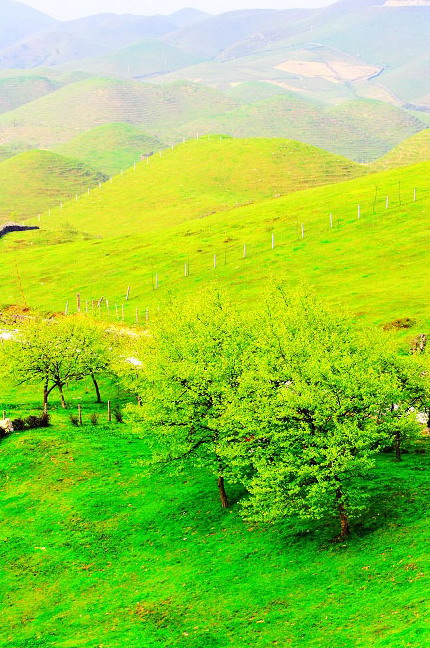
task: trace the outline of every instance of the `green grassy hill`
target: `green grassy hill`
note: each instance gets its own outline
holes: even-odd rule
[[[90,384],[82,383],[66,391],[71,413],[82,402],[85,426],[74,428],[54,397],[51,429],[15,434],[1,441],[0,500],[1,597],[7,602],[2,613],[0,648],[92,648],[96,646],[160,648],[265,648],[272,646],[299,648],[402,648],[425,645],[428,632],[427,598],[430,563],[428,552],[429,446],[423,437],[416,449],[396,465],[390,455],[381,455],[368,479],[369,511],[354,523],[353,535],[347,543],[331,543],[335,530],[330,523],[282,523],[272,527],[244,523],[238,512],[239,488],[228,483],[233,505],[227,512],[220,509],[214,480],[204,469],[177,476],[162,470],[150,478],[145,471],[146,448],[129,425],[106,424],[106,405],[94,405]],[[429,330],[430,311],[426,289],[429,280],[428,217],[430,206],[430,162],[369,175],[369,169],[309,146],[283,140],[209,139],[189,142],[139,165],[70,204],[42,216],[41,231],[11,234],[0,240],[0,306],[19,304],[50,311],[73,310],[77,291],[85,308],[101,296],[108,300],[95,315],[122,325],[122,305],[127,325],[151,316],[173,294],[185,298],[216,280],[249,315],[258,318],[263,292],[272,278],[284,277],[290,287],[305,282],[336,308],[346,308],[359,320],[381,325],[399,318],[411,318],[417,323],[405,336]],[[2,384],[0,407],[9,416],[35,414],[41,403],[33,387],[15,387],[6,380]],[[121,406],[128,400],[116,384],[102,384],[102,396]],[[90,425],[90,415],[98,413],[100,425]]]
[[[377,159],[394,146],[418,131],[426,128],[426,124],[406,111],[382,102],[362,100],[345,102],[333,108],[315,101],[305,100],[296,94],[288,93],[280,96],[248,105],[242,106],[224,114],[191,122],[180,129],[188,138],[197,132],[204,133],[225,133],[238,137],[286,137],[318,146],[337,154],[359,161],[367,162]]]
[[[96,75],[120,78],[136,79],[148,77],[152,75],[165,73],[192,65],[198,61],[197,57],[191,55],[177,48],[155,39],[148,39],[112,52],[102,57],[76,61],[64,67],[63,69],[79,69]]]
[[[299,187],[298,178],[311,176],[304,152],[297,144],[296,167],[286,165],[289,143],[266,144],[266,155],[257,159],[255,144],[248,143],[249,158],[243,157],[244,144],[201,140],[168,152],[115,179],[80,200],[41,218],[43,231],[5,238],[0,244],[5,262],[0,270],[4,303],[20,303],[21,294],[11,274],[9,259],[19,262],[27,302],[55,311],[63,309],[66,302],[74,303],[76,291],[86,300],[108,297],[112,309],[103,314],[115,319],[114,303],[122,305],[128,285],[132,287],[131,300],[125,304],[126,321],[134,322],[136,309],[157,308],[171,290],[185,295],[214,278],[230,286],[239,301],[255,304],[264,278],[286,274],[293,285],[305,281],[314,286],[320,295],[336,305],[340,303],[372,322],[383,324],[405,316],[417,321],[417,331],[430,325],[430,312],[424,287],[428,280],[428,211],[430,203],[428,163],[361,177],[344,182],[282,194]],[[344,178],[363,173],[363,168],[324,154],[314,172],[316,183]],[[189,264],[190,276],[184,278],[184,263]],[[317,159],[313,150],[309,148],[309,162]],[[98,268],[96,277],[88,274],[88,268]],[[180,161],[187,159],[190,167],[181,169]],[[217,166],[215,151],[222,151]],[[275,237],[275,250],[271,248],[272,232]],[[70,231],[75,232],[76,242],[71,241]],[[248,248],[243,259],[243,244]],[[417,188],[417,202],[412,200]],[[358,219],[358,203],[362,210]]]
[[[390,168],[410,165],[430,160],[430,128],[417,134],[403,142],[396,147],[374,164],[374,168],[379,170],[385,168]]]
[[[56,90],[61,86],[47,77],[32,75],[30,76],[15,76],[8,78],[0,78],[0,113],[5,113]]]
[[[66,201],[105,180],[106,176],[86,166],[81,162],[46,151],[30,151],[10,158],[0,163],[0,222],[17,219],[27,219],[51,207],[58,206],[60,202]]]
[[[48,95],[10,112],[0,116],[0,139],[5,143],[18,140],[32,143],[34,146],[47,147],[66,142],[75,136],[100,125],[118,122],[124,122],[138,126],[150,133],[155,133],[162,137],[165,132],[170,133],[179,125],[195,119],[218,114],[234,108],[238,103],[217,91],[195,84],[185,82],[159,86],[111,79],[92,78],[79,82],[70,84]]]
[[[163,143],[156,138],[145,134],[142,130],[132,125],[123,123],[115,123],[97,127],[74,138],[70,141],[56,148],[55,151],[59,154],[78,159],[106,174],[113,175],[132,166],[136,162],[140,161],[140,156],[158,151],[164,147]]]
[[[53,214],[51,220],[45,222],[48,228],[59,228],[64,217],[80,229],[105,237],[137,234],[196,220],[201,225],[211,214],[282,195],[305,188],[360,176],[369,172],[365,167],[318,149],[292,141],[277,139],[260,139],[240,140],[222,137],[190,141],[138,165],[135,172],[132,168],[123,176],[118,176],[100,190],[96,190],[79,204],[66,207],[62,215]]]
[[[15,434],[1,442],[0,503],[0,550],[2,565],[0,594],[7,603],[2,613],[1,648],[92,648],[96,646],[170,648],[266,648],[270,645],[321,648],[375,648],[425,646],[428,629],[427,607],[429,562],[428,547],[429,449],[426,456],[407,455],[399,466],[390,456],[382,456],[369,480],[370,514],[355,523],[353,536],[347,545],[329,543],[335,528],[309,524],[279,524],[272,528],[242,522],[237,505],[225,512],[220,510],[213,478],[202,470],[174,477],[160,470],[154,478],[145,477],[143,444],[126,425],[89,425],[89,414],[99,412],[101,423],[107,414],[92,402],[85,385],[69,394],[73,402],[83,402],[85,427],[73,428],[65,415],[54,409],[52,429]],[[9,414],[34,413],[38,403],[26,388],[18,393],[3,386],[1,407]],[[117,403],[118,393],[113,387],[103,394]],[[234,501],[240,494],[235,486],[228,485]]]
[[[401,108],[383,102],[360,99],[343,103],[329,110],[329,114],[362,133],[369,133],[369,159],[375,159],[384,149],[386,151],[425,128],[425,124],[416,116]]]

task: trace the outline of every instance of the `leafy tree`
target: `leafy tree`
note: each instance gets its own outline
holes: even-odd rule
[[[340,538],[346,538],[350,532],[350,519],[362,511],[366,502],[365,477],[374,466],[375,456],[385,436],[384,417],[392,392],[392,376],[383,370],[380,359],[371,342],[344,318],[328,311],[312,297],[304,294],[289,295],[279,286],[268,298],[266,312],[262,319],[257,345],[229,409],[230,427],[229,443],[224,444],[225,460],[236,468],[250,494],[244,505],[244,514],[248,519],[270,522],[292,515],[319,520],[336,515],[340,524]]]
[[[406,442],[415,439],[419,430],[417,424],[417,413],[428,411],[430,400],[430,387],[427,363],[427,356],[415,355],[401,355],[388,349],[387,351],[381,350],[381,362],[384,372],[390,376],[390,384],[389,401],[383,414],[383,421],[386,431],[387,437],[394,447],[397,461],[401,461],[402,453],[402,448]]]
[[[225,442],[225,432],[223,426],[223,415],[237,385],[242,368],[242,357],[247,344],[247,336],[237,314],[222,294],[213,288],[205,297],[190,302],[184,306],[174,302],[151,329],[151,335],[141,339],[140,348],[136,353],[142,363],[140,370],[131,376],[129,368],[122,370],[127,386],[132,388],[141,399],[141,406],[135,406],[131,408],[135,424],[144,437],[150,449],[152,465],[208,467],[217,478],[220,500],[223,507],[229,506],[224,480],[230,470],[223,457],[222,447]]]
[[[47,412],[49,396],[55,388],[59,390],[62,406],[66,407],[64,388],[68,383],[78,381],[89,376],[93,379],[98,396],[100,395],[96,378],[97,374],[107,368],[109,360],[108,355],[108,347],[97,327],[86,320],[74,319],[63,319],[59,320],[33,320],[23,326],[19,335],[19,339],[3,345],[2,352],[2,364],[14,377],[18,385],[30,383],[43,385],[43,408]]]

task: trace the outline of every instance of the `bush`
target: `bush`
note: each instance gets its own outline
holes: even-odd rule
[[[121,423],[123,423],[123,415],[119,407],[116,407],[113,411],[114,419],[115,417],[116,422]]]
[[[45,428],[49,426],[50,422],[50,418],[47,413],[43,413],[39,415],[31,415],[24,419],[23,418],[19,418],[12,420],[13,429],[18,432],[28,430],[34,429]]]
[[[79,418],[77,415],[73,414],[71,414],[70,417],[70,421],[72,424],[73,425],[77,427],[79,426]]]
[[[26,418],[25,423],[27,429],[34,429],[45,428],[49,426],[50,419],[48,413],[44,413],[40,415],[32,415]]]
[[[39,427],[41,428],[45,428],[49,427],[50,423],[50,416],[48,413],[44,412],[38,417],[39,419]]]
[[[21,418],[17,418],[12,420],[12,424],[14,429],[14,431],[24,431],[26,428],[25,420]]]
[[[93,413],[90,417],[90,421],[92,425],[98,425],[99,421],[99,416],[97,414]]]

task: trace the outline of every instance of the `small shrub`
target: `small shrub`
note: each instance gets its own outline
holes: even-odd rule
[[[98,414],[93,413],[90,417],[90,421],[92,425],[98,425],[99,422],[99,418]]]
[[[45,413],[40,414],[42,415],[31,415],[25,419],[24,423],[26,429],[34,429],[45,428],[49,426],[50,420],[49,414]]]
[[[113,411],[114,419],[115,417],[116,422],[121,423],[123,423],[123,415],[119,407],[116,407]]]
[[[39,419],[39,427],[41,428],[45,428],[49,427],[50,423],[50,416],[48,413],[44,412],[38,417]]]
[[[11,421],[14,429],[14,431],[23,431],[27,428],[26,427],[24,419],[20,418],[18,418]]]
[[[70,421],[72,424],[73,425],[77,427],[79,426],[79,418],[77,415],[73,414],[71,414],[70,417]]]

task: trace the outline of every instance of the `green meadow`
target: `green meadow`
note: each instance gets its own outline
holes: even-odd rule
[[[59,207],[61,203],[75,198],[76,194],[81,194],[98,185],[108,179],[106,175],[86,165],[79,160],[59,155],[51,152],[34,150],[22,153],[0,162],[0,222],[28,219],[50,208]]]
[[[207,282],[215,279],[230,287],[239,302],[255,308],[265,279],[284,274],[291,286],[305,282],[334,305],[340,305],[369,322],[384,324],[398,318],[411,317],[420,329],[430,321],[425,289],[429,269],[422,260],[428,246],[429,163],[375,173],[372,169],[298,143],[281,140],[241,140],[211,138],[187,143],[142,163],[63,207],[42,215],[40,231],[10,236],[0,241],[4,262],[0,270],[3,305],[21,303],[23,290],[28,306],[42,310],[63,311],[67,302],[72,312],[79,292],[84,303],[106,298],[99,314],[115,321],[123,304],[125,320],[130,324],[149,310],[160,307],[170,291],[186,297]],[[129,286],[131,299],[124,301]]]
[[[0,533],[2,610],[0,644],[4,648],[124,648],[129,646],[162,647],[264,648],[268,646],[328,648],[425,646],[429,620],[428,597],[430,566],[428,547],[429,448],[426,440],[411,451],[399,466],[390,454],[381,456],[369,479],[370,508],[366,515],[355,522],[351,539],[343,544],[330,542],[337,528],[331,523],[284,523],[272,526],[245,523],[239,515],[239,487],[227,484],[234,500],[231,510],[220,510],[214,478],[201,469],[178,476],[162,470],[149,478],[143,465],[146,455],[144,444],[127,424],[106,422],[106,404],[96,405],[89,385],[81,384],[66,393],[71,413],[82,402],[84,427],[74,427],[53,397],[52,428],[14,434],[1,441]],[[39,411],[41,395],[33,389],[2,385],[1,405],[11,417]],[[102,397],[122,405],[129,399],[112,383],[102,384]],[[90,425],[89,415],[99,413],[99,425]]]
[[[380,455],[368,478],[369,510],[354,522],[352,537],[344,543],[332,543],[336,530],[333,521],[311,522],[286,521],[273,525],[245,523],[240,515],[241,488],[228,483],[234,506],[221,510],[213,477],[202,468],[176,475],[166,467],[149,476],[145,464],[149,453],[139,433],[128,422],[107,422],[107,399],[124,410],[132,398],[112,377],[102,382],[102,404],[95,403],[91,384],[83,381],[67,387],[65,411],[53,391],[50,428],[16,433],[0,441],[0,540],[1,562],[0,594],[4,602],[0,623],[0,648],[268,648],[403,648],[427,645],[429,617],[428,594],[430,571],[428,501],[430,494],[428,438],[424,436],[411,446],[399,465],[390,453]],[[359,322],[379,327],[408,317],[413,325],[399,334],[398,344],[406,349],[413,337],[427,330],[430,320],[427,292],[430,194],[429,162],[385,170],[356,163],[314,147],[280,139],[239,140],[212,136],[167,149],[119,174],[59,208],[42,211],[39,231],[12,234],[0,239],[0,306],[3,314],[28,308],[44,313],[76,312],[76,294],[80,294],[82,308],[109,324],[133,326],[145,324],[172,294],[187,299],[216,281],[243,311],[258,318],[263,291],[272,280],[282,278],[289,288],[304,284],[335,309],[346,311]],[[35,386],[19,386],[6,379],[1,386],[0,407],[11,418],[41,412],[41,390]],[[83,427],[74,427],[69,417],[83,407]],[[34,196],[29,192],[21,197],[30,209]]]

